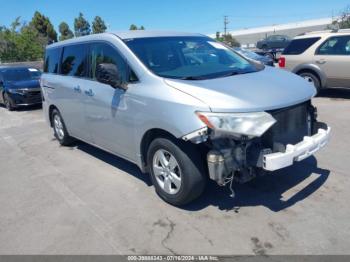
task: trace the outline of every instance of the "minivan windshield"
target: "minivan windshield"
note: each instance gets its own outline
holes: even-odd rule
[[[159,76],[167,78],[171,78],[193,80],[207,79],[228,76],[238,74],[243,74],[258,71],[257,67],[224,45],[213,40],[207,37],[160,37],[140,38],[128,39],[124,40],[127,45],[143,63],[146,67]]]
[[[18,81],[35,80],[40,78],[40,71],[36,70],[37,69],[19,68],[11,68],[9,69],[3,69],[2,72],[4,80],[5,81],[7,82]]]

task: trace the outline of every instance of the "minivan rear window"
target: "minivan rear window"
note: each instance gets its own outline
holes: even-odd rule
[[[45,60],[44,65],[44,72],[47,73],[52,73],[56,74],[58,73],[58,69],[60,57],[61,49],[59,48],[51,48],[46,50]]]
[[[303,53],[304,52],[321,38],[319,37],[315,37],[311,38],[307,38],[299,39],[292,40],[290,44],[285,48],[283,54],[288,55],[298,55]]]

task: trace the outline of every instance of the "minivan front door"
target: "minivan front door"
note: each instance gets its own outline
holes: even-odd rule
[[[96,77],[96,70],[100,64],[114,64],[118,69],[119,77],[125,80],[126,76],[126,63],[115,48],[106,43],[101,42],[97,42],[90,45],[89,57],[91,66],[90,73],[91,80],[84,88],[83,93],[88,98],[85,103],[86,115],[86,119],[93,143],[98,146],[126,158],[132,158],[133,146],[133,140],[132,142],[133,133],[128,130],[132,130],[131,124],[128,121],[132,118],[128,117],[130,109],[127,105],[128,98],[126,90],[103,83],[99,82]]]

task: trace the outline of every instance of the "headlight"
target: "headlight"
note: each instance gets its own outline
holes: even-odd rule
[[[12,94],[23,94],[24,93],[23,90],[15,89],[8,89],[8,92]]]
[[[202,122],[203,122],[210,128],[216,131],[227,133],[231,133],[238,136],[245,135],[251,137],[258,137],[265,133],[276,121],[271,115],[265,112],[239,113],[220,113],[200,112],[196,113]]]

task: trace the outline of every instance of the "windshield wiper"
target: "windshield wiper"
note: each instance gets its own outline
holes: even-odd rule
[[[235,76],[233,75],[245,74],[250,73],[255,71],[251,71],[247,70],[249,71],[232,71],[226,74],[221,76],[222,77]]]
[[[198,76],[186,76],[188,77],[183,77],[178,79],[185,80],[201,80],[205,79],[205,78]]]

